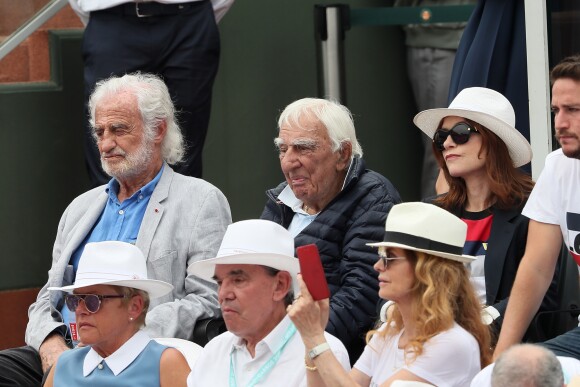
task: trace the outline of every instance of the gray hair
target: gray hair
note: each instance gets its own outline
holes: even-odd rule
[[[300,125],[300,118],[306,116],[313,116],[325,127],[332,143],[332,149],[334,153],[342,148],[342,143],[349,142],[352,146],[352,153],[351,157],[362,157],[363,153],[362,148],[357,139],[352,115],[348,108],[334,101],[324,99],[312,98],[304,98],[293,102],[287,106],[281,114],[278,121],[278,127],[280,128],[285,125],[296,127],[305,130],[312,130],[312,128],[305,128]]]
[[[167,87],[161,78],[153,74],[136,72],[118,77],[114,76],[98,82],[89,99],[90,125],[95,129],[95,113],[97,105],[105,98],[124,91],[133,93],[137,97],[138,110],[140,111],[144,127],[144,136],[149,139],[154,138],[156,129],[161,121],[167,123],[167,131],[162,144],[162,157],[169,164],[176,164],[183,160],[186,150],[182,133],[176,121],[176,112]]]
[[[294,299],[294,294],[292,286],[290,288],[284,299],[284,302],[285,306],[291,305],[293,303]],[[276,276],[279,271],[280,273],[280,270],[273,268],[269,266],[261,265],[270,276],[272,277]],[[292,278],[292,281],[295,281],[295,278]]]
[[[538,345],[528,344],[520,344],[514,346],[501,355],[496,362],[491,377],[491,387],[502,387],[506,386],[515,387],[560,387],[564,385],[563,371],[560,363],[556,356],[550,351],[545,348]]]

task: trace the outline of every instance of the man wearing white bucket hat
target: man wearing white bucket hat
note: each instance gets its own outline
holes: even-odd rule
[[[216,258],[196,263],[189,268],[190,272],[204,279],[217,282],[219,302],[228,331],[212,339],[200,354],[188,379],[188,386],[195,387],[236,386],[252,386],[256,384],[267,386],[306,386],[306,370],[304,364],[304,347],[295,327],[286,315],[286,310],[299,290],[296,279],[299,268],[298,259],[294,258],[294,240],[287,230],[273,222],[264,220],[247,220],[234,223],[228,227]],[[324,349],[331,349],[345,369],[350,369],[349,359],[344,345],[332,335],[325,333],[329,345]]]
[[[75,315],[69,312],[60,294],[49,295],[47,288],[69,285],[74,282],[79,259],[86,243],[110,240],[118,240],[134,244],[144,253],[149,277],[171,283],[174,287],[172,292],[152,301],[147,317],[147,331],[157,337],[192,339],[195,323],[199,319],[214,317],[219,311],[215,289],[212,285],[187,274],[187,267],[193,263],[214,256],[226,228],[231,221],[230,209],[226,199],[219,189],[202,180],[184,176],[174,172],[170,165],[178,162],[185,151],[182,135],[175,116],[175,109],[165,83],[156,75],[135,73],[100,81],[90,99],[90,119],[104,169],[113,177],[108,184],[91,190],[74,199],[62,215],[58,228],[53,250],[52,263],[47,282],[30,308],[25,340],[28,346],[0,351],[0,385],[4,382],[16,385],[36,385],[40,383],[45,372],[61,353],[75,344]]]
[[[146,261],[140,249],[129,243],[113,241],[87,243],[80,260],[74,285],[47,288],[53,292],[66,292],[64,298],[68,309],[76,315],[78,333],[83,346],[63,353],[49,372],[45,386],[83,386],[106,385],[166,386],[184,385],[189,369],[187,362],[179,350],[166,347],[155,342],[142,330],[150,300],[164,296],[172,291],[173,286],[166,282],[148,278]]]
[[[439,164],[449,188],[447,192],[433,199],[433,203],[451,212],[465,221],[468,226],[468,236],[463,253],[478,257],[470,266],[471,278],[482,305],[487,305],[485,317],[489,323],[495,321],[492,328],[499,332],[519,264],[524,254],[527,239],[529,219],[520,213],[534,185],[531,176],[518,168],[530,162],[532,156],[531,145],[515,127],[515,113],[508,99],[495,90],[480,87],[462,89],[447,108],[425,110],[417,114],[414,119],[415,124],[432,139],[432,150]],[[553,310],[557,307],[558,273],[555,273],[551,286],[541,306],[541,310]],[[536,331],[532,331],[525,339],[537,341]],[[540,331],[541,337],[547,336],[549,332]]]
[[[580,264],[580,202],[578,194],[580,190],[580,54],[564,59],[551,70],[552,96],[551,104],[554,115],[555,135],[561,147],[547,156],[544,168],[522,213],[530,218],[528,242],[512,291],[505,318],[494,356],[498,356],[511,345],[520,341],[525,330],[537,310],[549,284],[557,262],[562,241],[569,250],[570,255]],[[576,328],[542,344],[560,356],[568,356],[580,359],[580,327]]]

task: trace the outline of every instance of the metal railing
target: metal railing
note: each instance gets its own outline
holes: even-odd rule
[[[353,26],[392,26],[410,24],[425,24],[459,22],[467,21],[473,10],[473,5],[415,7],[385,7],[350,9],[349,5],[340,4],[336,5],[315,5],[315,26],[318,63],[318,90],[319,96],[336,100],[346,105],[344,44],[345,32]],[[530,141],[534,156],[532,160],[532,175],[535,180],[543,168],[545,158],[552,150],[552,132],[549,109],[550,91],[548,76],[548,43],[546,2],[537,0],[525,0],[527,51],[528,87],[530,119]]]
[[[0,60],[10,53],[14,49],[47,21],[51,18],[67,4],[69,0],[52,0],[36,14],[19,28],[5,40],[0,43]]]
[[[466,22],[476,5],[431,5],[420,7],[391,7],[369,8],[355,8],[350,10],[350,24],[354,26],[378,26],[416,24],[428,24],[443,23]]]
[[[315,5],[314,13],[317,49],[318,71],[318,91],[320,96],[346,103],[346,96],[344,58],[344,48],[345,32],[353,26],[391,26],[411,24],[421,24],[425,25],[439,23],[466,22],[474,9],[475,5],[467,5],[416,7],[391,7],[359,8],[351,9],[347,4],[334,4],[332,5]]]

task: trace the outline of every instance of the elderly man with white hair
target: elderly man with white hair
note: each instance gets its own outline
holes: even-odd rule
[[[78,343],[75,315],[66,308],[64,298],[59,294],[49,295],[47,287],[62,287],[74,283],[80,257],[87,243],[116,240],[136,245],[147,259],[147,272],[151,279],[164,281],[174,285],[171,293],[152,301],[146,316],[146,329],[152,336],[192,339],[194,325],[198,319],[213,317],[219,313],[215,288],[210,284],[187,274],[187,268],[195,262],[214,256],[231,217],[228,202],[219,189],[204,181],[175,173],[170,165],[180,161],[185,151],[182,134],[175,118],[175,110],[165,83],[158,76],[137,73],[108,79],[98,83],[89,103],[90,119],[103,168],[112,178],[109,183],[91,190],[75,198],[61,217],[53,250],[52,263],[47,284],[42,288],[36,300],[30,307],[25,339],[27,346],[0,352],[0,385],[40,385],[43,375],[62,353]]]
[[[505,386],[516,387],[559,387],[569,384],[580,372],[580,361],[574,358],[569,357],[557,356],[552,352],[540,345],[526,343],[514,345],[499,356],[496,362],[489,365],[477,374],[471,383],[471,387],[501,387]]]
[[[188,271],[206,280],[215,281],[218,285],[218,298],[226,326],[228,330],[210,341],[199,356],[188,379],[188,387],[238,386],[282,386],[291,387],[306,386],[306,372],[316,372],[315,368],[305,366],[304,345],[294,325],[287,316],[287,309],[298,292],[297,275],[300,269],[298,259],[294,258],[294,240],[288,231],[275,223],[264,220],[246,220],[231,224],[227,230],[216,258],[194,263]],[[328,344],[318,351],[332,350],[344,369],[350,370],[348,354],[343,344],[329,333],[324,333]]]
[[[391,207],[401,201],[399,193],[387,178],[376,172],[366,169],[362,148],[357,139],[353,119],[348,109],[338,103],[322,99],[304,98],[292,103],[285,108],[278,121],[279,135],[274,141],[279,153],[281,168],[286,180],[275,188],[267,191],[267,202],[260,218],[274,221],[288,229],[295,239],[295,245],[300,246],[313,243],[318,246],[331,293],[330,304],[330,318],[326,330],[339,338],[347,347],[351,359],[357,359],[364,348],[364,336],[375,321],[378,298],[378,288],[373,265],[376,260],[376,252],[365,244],[383,238],[385,220]]]

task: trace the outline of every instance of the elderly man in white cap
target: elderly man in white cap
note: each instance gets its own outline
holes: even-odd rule
[[[294,256],[294,240],[287,230],[274,222],[263,220],[247,220],[234,223],[228,227],[216,258],[195,263],[190,269],[192,274],[218,283],[218,299],[228,331],[215,338],[206,345],[188,379],[188,386],[252,386],[258,383],[262,385],[306,386],[306,370],[304,356],[304,346],[293,324],[286,315],[286,311],[298,289],[296,278],[299,270],[298,260]],[[336,337],[325,333],[329,347],[345,369],[350,370],[348,355],[344,346]]]

